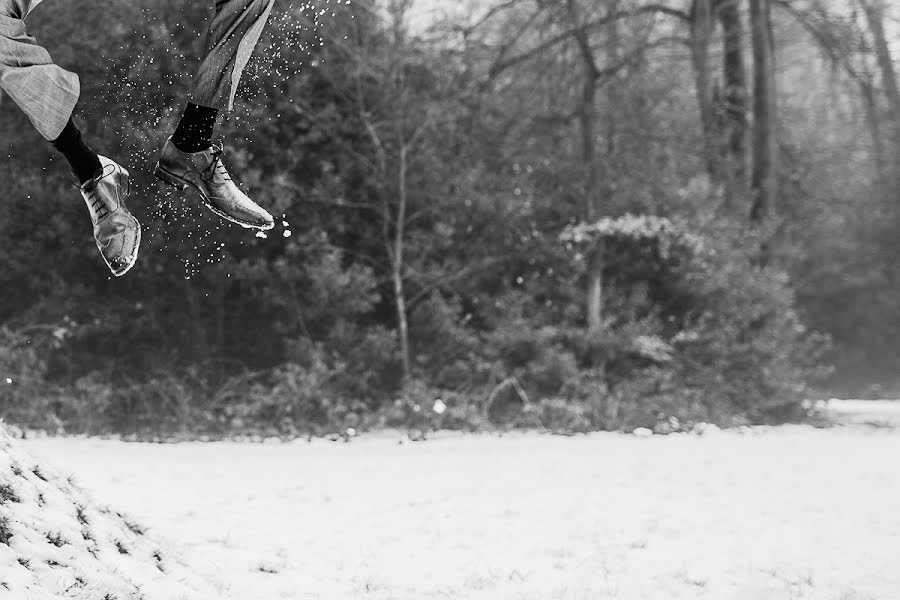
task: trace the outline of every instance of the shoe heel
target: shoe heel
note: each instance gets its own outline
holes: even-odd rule
[[[154,171],[154,175],[159,179],[165,183],[178,189],[183,191],[187,187],[186,184],[167,172],[158,163]]]

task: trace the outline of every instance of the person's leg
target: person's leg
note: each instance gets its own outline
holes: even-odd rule
[[[220,159],[221,150],[212,146],[212,134],[219,111],[231,111],[241,75],[257,44],[274,5],[274,0],[216,0],[214,17],[207,34],[206,49],[195,79],[192,96],[175,131],[165,147],[156,169],[157,176],[164,181],[181,189],[189,186],[197,191],[206,205],[220,216],[247,227],[268,229],[275,225],[271,215],[243,194],[232,181]]]
[[[24,19],[36,2],[32,0],[0,0],[0,86],[6,93],[26,114],[40,134],[49,141],[55,140],[62,132],[72,114],[80,92],[80,86],[78,76],[54,64],[48,52],[27,35]]]
[[[195,78],[191,99],[172,138],[176,147],[186,152],[196,152],[209,147],[218,111],[232,111],[235,96],[241,76],[259,40],[274,5],[274,0],[215,0],[215,15],[207,32],[206,49]]]
[[[88,206],[94,226],[94,237],[105,261],[115,275],[122,275],[132,267],[137,257],[140,240],[140,226],[125,206],[123,200],[128,191],[128,173],[113,161],[97,155],[82,139],[71,118],[79,96],[80,86],[78,76],[53,64],[48,52],[27,35],[24,20],[30,11],[40,0],[0,0],[0,88],[23,110],[40,134],[64,154],[79,181],[81,194]]]
[[[99,157],[83,140],[71,117],[79,95],[79,81],[76,75],[54,64],[46,50],[36,44],[34,38],[27,35],[24,19],[37,2],[36,0],[0,0],[0,86],[24,111],[41,135],[63,154],[80,183],[88,182],[101,168]]]
[[[57,138],[50,142],[66,159],[72,172],[81,184],[93,179],[102,168],[101,162],[98,154],[83,140],[81,132],[70,118]]]
[[[226,111],[231,110],[241,76],[259,40],[274,5],[274,0],[216,0],[215,16],[209,28],[206,45],[206,51],[196,76],[192,99],[196,104]]]

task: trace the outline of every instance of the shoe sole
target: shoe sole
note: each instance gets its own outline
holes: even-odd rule
[[[118,272],[109,267],[115,277],[121,277],[128,273],[135,265],[138,257],[141,240],[141,227],[139,222],[135,218],[135,223],[137,226],[136,238],[134,251],[128,260],[125,268]]]
[[[230,221],[248,229],[271,230],[275,224],[265,226],[242,221],[226,213],[215,206],[209,201],[206,195],[198,186],[167,171],[158,163],[153,173],[156,177],[165,183],[183,192],[188,187],[194,190],[200,197],[204,205],[215,214],[224,219]]]

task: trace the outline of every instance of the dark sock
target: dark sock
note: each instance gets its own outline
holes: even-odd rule
[[[59,137],[50,143],[61,152],[68,162],[73,173],[81,184],[93,178],[102,168],[98,155],[83,141],[81,133],[70,118]]]
[[[191,153],[198,152],[208,149],[211,145],[212,136],[218,114],[218,110],[189,102],[171,139],[174,146],[183,152]]]

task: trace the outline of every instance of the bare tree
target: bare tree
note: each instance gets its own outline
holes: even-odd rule
[[[731,203],[745,198],[747,183],[747,110],[748,88],[744,56],[744,31],[741,14],[741,0],[693,0],[691,7],[691,52],[696,91],[704,138],[707,170],[712,180],[723,185],[727,201]],[[710,49],[718,20],[722,27],[722,74],[724,89],[712,81],[710,70]]]
[[[777,175],[778,145],[776,133],[777,111],[774,69],[774,45],[771,18],[771,0],[750,0],[750,21],[754,62],[753,119],[753,163],[751,181],[752,205],[750,215],[753,222],[760,223],[770,216],[775,204],[777,192]]]
[[[877,62],[881,75],[881,79],[890,112],[891,124],[892,161],[895,166],[900,162],[900,88],[884,28],[885,6],[883,0],[859,0],[861,6],[864,10],[872,39]],[[866,98],[867,102],[871,102],[871,98]]]
[[[704,152],[708,174],[716,182],[719,178],[719,155],[716,142],[715,112],[711,89],[709,67],[709,51],[715,24],[713,4],[713,0],[692,0],[690,16],[690,32],[692,67],[704,141]]]
[[[748,92],[747,75],[744,60],[744,31],[741,15],[741,0],[721,0],[716,8],[723,31],[723,72],[724,86],[722,114],[722,137],[724,142],[726,159],[723,169],[729,199],[743,200],[746,196],[747,174],[747,132],[748,128],[747,109]]]
[[[861,43],[866,33],[859,29],[855,20],[843,19],[830,13],[826,6],[817,0],[776,0],[776,4],[790,14],[807,30],[818,47],[833,64],[841,69],[857,87],[861,98],[867,126],[872,144],[872,167],[876,179],[883,182],[887,176],[885,143],[881,120],[881,107],[880,96],[875,74],[869,67],[870,53],[868,44]],[[872,15],[877,24],[883,13],[876,11]]]
[[[900,90],[884,28],[885,3],[881,0],[859,0],[865,13],[874,44],[874,48],[881,73],[883,86],[891,109],[892,115],[895,120],[900,120]]]
[[[586,23],[582,18],[578,0],[568,0],[568,11],[573,27],[573,34],[578,46],[583,72],[582,91],[578,112],[581,129],[582,163],[584,174],[584,211],[583,216],[588,222],[597,218],[598,191],[598,170],[596,158],[596,97],[597,83],[601,75],[590,39]],[[601,247],[596,247],[589,260],[587,304],[587,316],[590,331],[597,331],[602,327],[603,261],[603,251]]]
[[[389,277],[393,295],[399,351],[404,382],[411,377],[411,356],[407,294],[407,225],[414,215],[410,205],[409,175],[411,158],[424,134],[433,124],[431,116],[413,115],[408,96],[414,87],[408,80],[404,54],[407,42],[405,20],[412,0],[392,0],[388,6],[389,18],[390,47],[386,56],[386,63],[378,67],[359,59],[356,81],[358,112],[370,139],[375,158],[374,162],[365,161],[375,176],[383,243],[388,262]],[[383,95],[381,105],[376,112],[368,105],[363,89],[363,78],[375,78]]]

